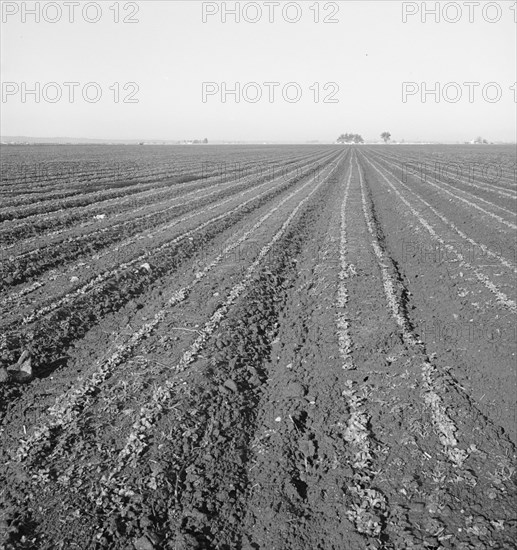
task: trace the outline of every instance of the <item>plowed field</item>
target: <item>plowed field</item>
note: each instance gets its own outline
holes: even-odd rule
[[[514,148],[501,146],[395,146],[3,147],[0,189],[0,548],[69,549],[347,549],[512,549],[517,539],[516,434],[517,211]]]

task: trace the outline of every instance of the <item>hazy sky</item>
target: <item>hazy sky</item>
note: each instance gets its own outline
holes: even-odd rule
[[[315,1],[285,2],[270,7],[264,2],[143,1],[118,3],[118,17],[138,20],[134,23],[114,22],[117,14],[112,1],[91,3],[83,17],[84,2],[75,8],[75,22],[69,22],[69,8],[61,1],[61,19],[54,3],[40,2],[40,22],[21,8],[34,9],[36,2],[2,2],[2,73],[1,135],[56,136],[116,139],[168,139],[333,141],[342,132],[358,132],[366,139],[377,139],[383,130],[390,131],[394,139],[465,141],[480,135],[490,140],[516,141],[516,30],[514,1],[491,2],[488,9],[482,0],[469,8],[465,2],[453,2],[437,23],[433,14],[422,17],[423,3],[431,10],[436,2],[364,1],[319,2],[319,22],[315,22]],[[439,102],[431,95],[422,101],[422,82],[430,89],[440,82]],[[236,103],[234,94],[222,95],[223,82],[230,89],[241,83],[240,103]],[[40,85],[39,104],[30,93],[23,97],[23,82],[28,90]],[[239,4],[241,22],[228,12],[224,22],[223,9],[230,10]],[[413,93],[402,100],[403,82],[418,83],[406,86]],[[217,92],[202,99],[203,83],[211,82],[207,90]],[[71,86],[64,83],[76,81],[74,102],[69,102]],[[202,21],[203,3],[206,11],[219,11]],[[419,10],[403,23],[403,11]],[[465,82],[480,83],[471,87],[472,103]],[[134,91],[134,104],[122,100]],[[119,102],[115,102],[115,83],[119,83]],[[263,13],[258,23],[246,22],[259,16],[258,7]],[[260,101],[252,102],[257,91],[263,92]],[[322,101],[332,92],[335,102]],[[335,23],[323,23],[325,17],[339,21]],[[93,102],[99,90],[102,98]],[[458,90],[463,96],[454,102]],[[91,103],[82,98],[86,91]]]

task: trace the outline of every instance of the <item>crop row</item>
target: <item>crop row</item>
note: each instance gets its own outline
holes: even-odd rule
[[[0,289],[31,280],[40,275],[47,270],[56,267],[85,255],[96,253],[122,239],[136,235],[147,229],[160,225],[193,209],[202,207],[212,201],[214,192],[210,192],[198,200],[168,207],[160,211],[148,214],[116,224],[110,225],[100,230],[70,238],[60,243],[52,243],[23,255],[17,255],[3,263],[2,278],[0,282]],[[216,200],[220,200],[231,194],[237,193],[247,188],[250,184],[249,180],[221,192],[216,196]],[[250,178],[253,185],[257,183]]]
[[[232,179],[238,180],[242,174],[241,170],[226,169],[224,166],[212,173],[205,170],[202,178],[187,178],[185,183],[174,183],[168,182],[162,185],[155,182],[148,184],[143,188],[133,189],[128,193],[112,198],[91,202],[87,197],[76,200],[86,201],[85,205],[66,208],[60,208],[48,214],[42,205],[37,206],[43,211],[39,214],[34,214],[30,219],[23,219],[16,224],[6,223],[0,229],[0,241],[5,243],[4,248],[10,248],[21,239],[42,235],[55,234],[63,229],[72,228],[82,223],[90,225],[97,215],[103,217],[123,214],[158,202],[162,202],[179,196],[186,191],[195,190]],[[246,175],[263,173],[262,166],[249,169]],[[291,163],[302,160],[288,160],[282,169],[286,171]],[[305,158],[309,160],[311,156]]]
[[[211,219],[118,267],[96,276],[80,290],[60,300],[60,307],[43,308],[50,313],[23,329],[16,324],[9,330],[5,331],[0,348],[4,354],[4,360],[13,362],[24,349],[29,349],[35,358],[34,366],[39,373],[44,366],[54,365],[68,344],[82,335],[108,313],[118,310],[129,301],[147,291],[150,285],[159,279],[175,271],[179,265],[192,256],[215,237],[266,203],[295,185],[303,176],[292,178],[287,184],[277,186]],[[136,265],[146,260],[149,268]]]

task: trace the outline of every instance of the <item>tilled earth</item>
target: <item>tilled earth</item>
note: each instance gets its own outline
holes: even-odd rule
[[[15,254],[8,262],[17,275],[4,285],[2,330],[0,500],[0,548],[69,549],[374,549],[512,549],[517,541],[515,316],[516,312],[515,186],[506,172],[497,184],[465,179],[444,182],[400,167],[425,155],[442,157],[450,151],[385,147],[290,149],[284,176],[258,177],[252,169],[244,179],[183,182],[188,200],[173,191],[147,209],[116,214],[129,230],[118,235],[110,225],[79,226],[74,234],[56,222],[55,253],[40,251],[41,237],[28,236],[20,250],[45,260],[20,270]],[[143,182],[138,208],[154,197]],[[83,251],[78,237],[88,242],[105,243]],[[149,213],[148,225],[137,225]]]

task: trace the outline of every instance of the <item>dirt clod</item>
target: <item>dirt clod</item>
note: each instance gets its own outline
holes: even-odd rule
[[[238,388],[236,384],[233,380],[229,379],[227,379],[224,383],[224,387],[228,388],[229,390],[233,392],[237,392],[238,390]]]
[[[303,397],[305,393],[305,389],[304,389],[303,385],[297,382],[293,382],[289,383],[286,389],[286,396],[294,398],[299,397]]]
[[[139,538],[134,542],[134,546],[135,550],[154,550],[155,547],[151,542],[146,536],[143,536]]]
[[[0,384],[7,382],[9,379],[9,375],[7,369],[4,367],[0,367]]]
[[[25,350],[20,357],[16,364],[12,366],[7,369],[9,374],[13,381],[21,383],[30,381],[33,377],[32,362],[29,352]]]

